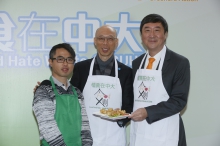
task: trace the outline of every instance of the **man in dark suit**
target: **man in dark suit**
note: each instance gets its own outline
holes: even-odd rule
[[[92,112],[98,111],[102,108],[119,108],[126,111],[127,113],[131,113],[133,108],[133,98],[132,75],[132,70],[127,66],[116,60],[114,56],[114,51],[118,45],[118,40],[116,32],[114,28],[107,25],[105,25],[97,29],[94,40],[94,44],[97,50],[97,54],[94,58],[83,61],[76,63],[74,68],[73,75],[71,79],[71,83],[76,87],[80,89],[84,96],[92,134],[93,140],[93,146],[126,146],[126,137],[125,126],[130,119],[125,119],[117,121],[108,121],[94,116]]]
[[[131,139],[130,146],[180,146],[186,146],[186,141],[184,128],[182,120],[179,114],[182,109],[186,106],[190,82],[190,65],[188,59],[172,51],[165,45],[168,34],[168,26],[166,20],[162,16],[155,14],[150,14],[143,18],[140,27],[140,31],[143,44],[146,48],[147,52],[137,58],[132,63],[133,72],[134,104],[134,111],[130,117],[132,119],[131,126]]]

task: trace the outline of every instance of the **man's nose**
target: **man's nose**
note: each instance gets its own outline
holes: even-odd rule
[[[155,35],[154,31],[150,31],[149,37],[150,36],[151,37],[155,36]]]
[[[65,65],[69,64],[68,63],[66,58],[63,63]]]
[[[107,44],[108,43],[108,39],[106,38],[105,37],[103,44]]]

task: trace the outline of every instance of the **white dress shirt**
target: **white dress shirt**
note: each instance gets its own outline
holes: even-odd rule
[[[157,67],[160,61],[161,57],[161,51],[164,49],[166,49],[166,46],[164,45],[163,49],[154,56],[153,57],[155,60],[153,63],[152,70],[156,70]],[[148,54],[146,59],[145,62],[145,67],[146,69],[149,62],[149,58],[151,58],[152,56],[149,55],[151,54]]]

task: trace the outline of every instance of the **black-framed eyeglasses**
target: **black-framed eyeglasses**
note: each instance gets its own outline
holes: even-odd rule
[[[110,44],[113,43],[114,40],[118,38],[110,37],[97,37],[97,39],[99,42],[104,43],[106,39],[108,44],[109,42]]]
[[[65,61],[69,64],[74,64],[75,63],[75,59],[74,59],[71,57],[64,58],[63,56],[59,56],[55,58],[50,58],[53,60],[55,60],[59,63],[64,63]]]

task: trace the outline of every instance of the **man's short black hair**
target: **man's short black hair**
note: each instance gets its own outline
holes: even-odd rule
[[[140,32],[142,35],[142,29],[144,25],[144,24],[149,23],[157,23],[157,22],[161,23],[164,29],[164,33],[168,32],[168,25],[165,19],[161,16],[157,14],[150,14],[146,16],[142,19],[140,26]]]
[[[50,51],[49,56],[51,60],[54,56],[56,52],[56,50],[62,48],[68,51],[73,59],[75,59],[75,55],[76,57],[74,49],[72,48],[70,44],[66,43],[62,43],[58,44],[52,47],[52,49]]]

